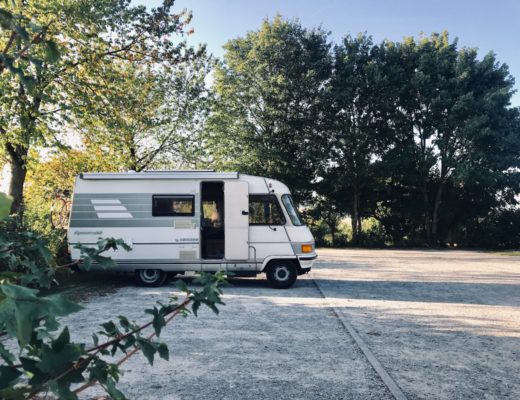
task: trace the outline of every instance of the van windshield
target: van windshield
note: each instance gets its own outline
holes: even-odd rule
[[[291,196],[288,194],[284,194],[281,198],[282,202],[284,205],[291,220],[293,225],[298,226],[304,225],[303,224],[296,208],[293,201]]]

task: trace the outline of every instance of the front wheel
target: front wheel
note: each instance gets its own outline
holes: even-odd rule
[[[164,282],[166,278],[166,273],[161,270],[157,269],[144,269],[136,271],[135,276],[136,280],[139,285],[150,287],[156,287],[161,286]]]
[[[284,260],[274,261],[268,267],[266,272],[267,278],[270,283],[274,288],[283,289],[289,288],[293,285],[297,278],[297,271],[296,267],[293,262]]]

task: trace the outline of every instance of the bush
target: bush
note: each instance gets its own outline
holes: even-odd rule
[[[455,231],[452,241],[461,246],[494,249],[520,249],[520,209],[504,209],[502,210],[495,210],[483,218],[474,219],[463,229],[460,228]]]

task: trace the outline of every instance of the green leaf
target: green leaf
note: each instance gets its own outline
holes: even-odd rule
[[[49,40],[45,42],[45,59],[50,63],[54,63],[58,61],[60,57],[60,53],[59,49],[57,45],[54,41]]]
[[[147,359],[151,366],[152,364],[153,366],[154,356],[156,350],[155,346],[148,340],[143,338],[138,338],[137,341],[144,355]]]
[[[5,321],[5,328],[9,335],[17,338],[19,343],[23,347],[28,344],[31,339],[33,329],[39,325],[42,319],[46,322],[53,321],[56,316],[64,316],[83,308],[60,295],[42,296],[38,296],[38,290],[26,288],[21,286],[9,284],[1,284],[0,291],[7,297],[0,304],[0,321]]]
[[[22,373],[19,369],[8,366],[0,366],[0,389],[4,389],[15,384],[17,380],[22,374]]]
[[[124,394],[116,388],[115,383],[113,379],[108,379],[106,382],[106,388],[108,393],[112,399],[117,400],[126,400],[126,398]]]
[[[4,400],[22,400],[26,399],[26,395],[28,394],[27,388],[23,387],[10,387],[3,390],[0,390],[0,398]]]
[[[71,391],[68,384],[64,384],[57,381],[53,381],[49,382],[49,387],[53,393],[57,395],[60,400],[77,400],[78,397]]]
[[[10,351],[6,349],[2,343],[0,343],[0,356],[8,365],[12,365],[15,361],[15,357]]]
[[[15,25],[14,29],[18,36],[24,40],[22,41],[29,41],[30,38],[28,33],[25,28],[19,25]]]
[[[164,343],[159,343],[157,347],[157,350],[160,357],[167,361],[169,360],[169,350],[166,344]]]
[[[33,94],[36,87],[36,80],[34,77],[27,75],[21,75],[20,78],[23,84],[27,90],[30,94]]]
[[[71,363],[78,360],[83,353],[82,347],[77,344],[66,344],[60,350],[56,350],[46,345],[42,345],[41,362],[37,364],[39,369],[44,372],[58,374],[70,367]]]
[[[66,344],[70,343],[70,337],[69,330],[67,326],[65,326],[65,327],[61,333],[58,338],[53,341],[52,346],[53,350],[58,351],[62,349],[63,349]]]

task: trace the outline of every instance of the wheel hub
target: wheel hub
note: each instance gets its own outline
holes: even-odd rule
[[[141,273],[141,277],[143,280],[144,281],[149,283],[151,282],[155,282],[158,278],[159,274],[158,270],[152,269],[146,269],[148,270],[143,270],[139,273]]]
[[[288,279],[290,275],[290,273],[287,267],[285,266],[279,266],[278,268],[277,266],[274,272],[275,278],[279,281],[284,281]]]

